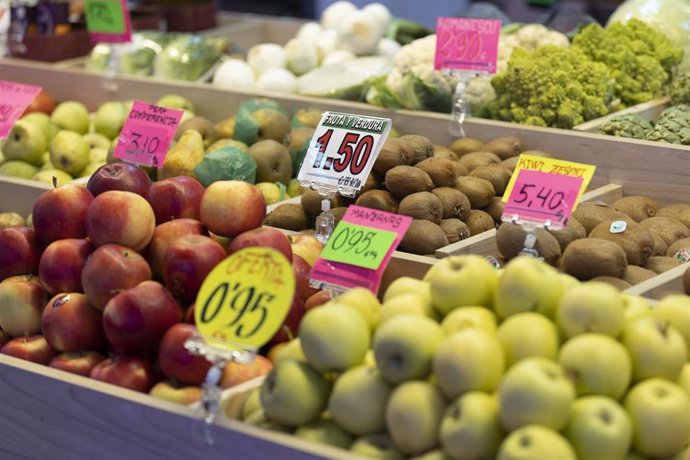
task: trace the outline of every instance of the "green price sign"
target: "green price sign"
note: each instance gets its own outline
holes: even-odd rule
[[[321,258],[332,261],[344,263],[369,269],[377,270],[396,238],[396,233],[355,224],[345,221],[340,221],[321,254]]]
[[[125,16],[125,12],[123,8],[123,2],[120,0],[86,0],[85,4],[85,8],[87,28],[90,32],[101,33],[117,34],[126,32]]]

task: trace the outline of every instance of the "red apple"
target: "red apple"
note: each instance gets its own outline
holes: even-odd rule
[[[16,337],[9,341],[0,349],[0,353],[8,355],[40,364],[47,365],[55,354],[44,337],[41,335],[25,335],[27,336]]]
[[[135,287],[125,290],[109,300],[103,312],[103,324],[107,338],[117,350],[125,352],[143,351],[157,346],[168,329],[181,321],[182,310],[170,293],[160,284],[154,281],[144,281]]]
[[[86,221],[87,211],[93,200],[91,193],[83,186],[69,183],[42,193],[35,202],[32,211],[32,221],[36,234],[40,241],[47,245],[56,240],[71,238],[86,238]]]
[[[134,356],[124,355],[117,355],[113,357],[103,360],[94,367],[91,372],[90,377],[94,379],[136,391],[147,393],[157,381],[156,376],[151,362]]]
[[[46,248],[41,256],[38,268],[39,277],[44,288],[50,296],[64,292],[83,292],[81,279],[82,271],[87,259],[93,248],[90,242],[85,239],[65,239],[55,241]]]
[[[303,316],[306,312],[303,302],[296,293],[295,295],[291,307],[281,327],[266,345],[269,347],[278,343],[290,340],[298,336],[299,325]]]
[[[267,374],[273,369],[273,363],[267,358],[260,355],[256,355],[253,361],[247,364],[241,364],[234,362],[228,362],[224,368],[220,384],[220,388],[228,388]]]
[[[150,395],[156,398],[184,405],[190,405],[199,402],[202,396],[202,391],[200,386],[182,386],[167,380],[164,380],[154,385],[149,392]]]
[[[83,269],[81,279],[83,289],[92,307],[102,311],[109,300],[121,291],[137,286],[141,282],[151,279],[151,270],[147,262],[140,254],[124,246],[113,244],[108,244],[98,248],[88,257]]]
[[[246,247],[255,246],[270,247],[277,250],[283,254],[289,262],[292,260],[293,251],[288,237],[278,229],[269,227],[260,227],[242,233],[233,238],[228,248],[228,255]]]
[[[332,299],[330,292],[323,290],[319,290],[314,294],[307,299],[304,304],[306,311],[326,303]]]
[[[183,320],[181,320],[185,323],[191,324],[195,324],[195,303],[190,304],[185,310],[183,314]]]
[[[168,246],[176,239],[182,236],[191,234],[208,236],[208,232],[203,224],[197,220],[186,218],[182,218],[160,224],[155,227],[153,236],[146,250],[145,255],[151,266],[153,273],[157,276],[162,276],[163,260]]]
[[[80,293],[62,293],[53,297],[44,309],[41,322],[42,333],[52,348],[60,352],[75,352],[81,350],[95,350],[105,346],[106,340],[102,324],[101,312],[90,306],[85,295]]]
[[[216,181],[209,186],[202,197],[200,211],[201,220],[211,232],[222,236],[233,237],[249,230],[262,226],[266,213],[266,203],[263,195],[255,185],[246,182],[229,180],[231,181]]]
[[[11,340],[11,336],[4,331],[0,330],[0,348],[5,345],[5,344]]]
[[[311,267],[301,256],[294,254],[292,258],[292,265],[296,283],[296,292],[303,302],[305,301],[313,295],[317,293],[320,290],[309,286]]]
[[[88,377],[89,377],[94,367],[99,363],[106,359],[105,356],[100,353],[93,351],[81,351],[77,352],[69,352],[61,353],[52,358],[48,366],[67,372]]]
[[[289,236],[292,246],[293,253],[302,257],[312,268],[320,255],[323,248],[323,246],[314,236],[298,233]]]
[[[47,296],[39,281],[38,277],[31,275],[23,275],[8,278],[0,282],[0,328],[12,337],[34,334],[38,334],[42,331],[40,326],[42,313],[47,301]]]
[[[41,90],[38,95],[34,98],[24,111],[21,116],[28,114],[28,113],[39,112],[43,113],[47,115],[51,115],[56,106],[56,102],[54,97],[49,93],[44,90]]]
[[[190,353],[184,346],[185,341],[190,337],[197,333],[197,329],[195,325],[184,323],[180,323],[171,327],[166,333],[161,342],[158,352],[158,360],[161,371],[169,378],[188,384],[200,385],[205,381],[206,375],[212,364],[202,356]]]
[[[114,190],[131,192],[139,195],[145,198],[151,184],[151,180],[147,173],[137,165],[126,162],[116,162],[114,163],[106,164],[97,169],[90,177],[86,186],[91,193],[95,197],[104,192]]]
[[[157,225],[174,219],[187,218],[198,220],[200,219],[200,208],[201,200],[205,190],[202,184],[195,179],[187,176],[178,176],[169,178],[153,183],[146,194],[146,198],[152,207],[155,215]]]
[[[38,272],[38,266],[42,251],[42,246],[33,229],[26,227],[8,227],[0,230],[0,280],[16,275],[30,274],[34,274]]]
[[[165,253],[162,275],[165,285],[180,302],[187,304],[194,301],[201,286],[206,277],[215,266],[228,256],[221,245],[208,236],[196,235],[187,235],[175,239],[168,247]]]
[[[134,193],[125,191],[108,191],[102,193],[95,198],[89,207],[86,220],[86,229],[88,237],[95,246],[111,243],[119,244],[133,249],[140,252],[147,246],[153,235],[155,224],[155,219],[152,208],[143,197]]]

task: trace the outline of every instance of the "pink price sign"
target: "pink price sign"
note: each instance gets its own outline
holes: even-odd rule
[[[40,92],[42,88],[38,86],[22,84],[9,81],[0,80],[0,139],[6,138],[17,120]]]
[[[464,71],[483,72],[495,75],[498,50],[498,43],[501,26],[501,20],[485,19],[477,19],[446,17],[438,17],[436,32],[437,38],[435,60],[435,70],[452,69]]]
[[[312,268],[310,277],[313,282],[349,289],[356,287],[365,287],[376,293],[384,271],[390,258],[405,234],[412,221],[411,217],[351,205],[331,236],[323,252]]]
[[[134,101],[133,105],[121,131],[114,155],[118,159],[146,166],[161,167],[167,154],[169,144],[174,136],[183,113],[183,111],[158,106],[140,101]]]
[[[572,176],[543,172],[535,170],[520,169],[515,184],[505,205],[503,213],[503,220],[509,220],[514,216],[518,216],[519,220],[541,224],[550,222],[550,228],[558,230],[566,226],[568,220],[571,215],[577,200],[583,179],[582,177]]]

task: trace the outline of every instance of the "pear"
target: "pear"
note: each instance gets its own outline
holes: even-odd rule
[[[60,128],[51,122],[50,118],[47,114],[40,112],[33,112],[23,116],[21,119],[27,121],[34,123],[39,125],[43,131],[46,139],[46,143],[49,144],[53,137],[56,135]]]
[[[235,126],[236,122],[236,116],[232,116],[228,118],[221,121],[215,125],[216,132],[219,138],[230,138],[234,137]]]
[[[168,94],[161,97],[155,104],[162,107],[188,111],[193,113],[195,110],[193,103],[188,99],[184,97],[174,94]]]
[[[180,123],[175,135],[175,140],[178,140],[184,132],[190,129],[194,129],[200,133],[203,139],[205,149],[214,143],[217,139],[216,129],[212,123],[206,118],[199,116],[195,116],[185,121]]]
[[[292,119],[291,124],[293,128],[304,127],[309,127],[315,129],[318,125],[322,116],[322,110],[314,108],[304,108],[298,110],[294,115]]]
[[[294,128],[284,137],[283,144],[287,147],[292,160],[293,171],[297,172],[300,168],[309,145],[314,133],[314,128],[304,126],[302,127]]]
[[[293,173],[292,161],[287,148],[277,141],[268,139],[257,142],[249,148],[249,153],[257,164],[256,182],[280,182],[286,186],[288,185]]]
[[[97,162],[92,162],[88,163],[86,167],[81,171],[77,177],[89,177],[97,170],[102,166],[108,163],[103,162],[105,161],[101,162],[95,161]]]
[[[50,143],[50,160],[55,167],[60,169],[73,176],[77,175],[85,168],[89,161],[89,146],[82,136],[73,131],[61,130]]]
[[[39,169],[35,166],[22,160],[13,160],[4,162],[0,167],[0,176],[7,176],[25,179],[29,179],[33,177]]]
[[[287,116],[282,112],[273,108],[262,108],[252,112],[245,110],[240,110],[236,120],[233,137],[249,145],[261,140],[270,139],[274,140],[278,142],[282,142],[285,136],[290,130],[290,122]]]
[[[94,127],[96,132],[105,136],[110,139],[114,139],[119,135],[128,113],[124,103],[116,101],[110,101],[102,104],[95,113],[94,120]]]
[[[242,142],[233,139],[227,138],[223,138],[216,141],[207,148],[205,153],[209,153],[226,147],[234,147],[240,150],[245,153],[248,153],[248,146]]]
[[[193,128],[184,132],[175,145],[168,152],[163,165],[158,171],[157,179],[160,180],[176,176],[187,176],[197,178],[193,170],[204,159],[204,150],[203,139],[200,133]]]
[[[74,179],[67,173],[59,169],[49,169],[47,170],[42,170],[32,177],[32,179],[41,182],[53,185],[56,184],[60,186],[67,183],[72,181]]]
[[[88,111],[84,105],[76,101],[66,101],[59,104],[51,114],[51,121],[60,128],[73,131],[79,134],[85,134],[89,131],[90,119]]]
[[[107,162],[108,151],[108,147],[103,148],[101,147],[98,147],[89,149],[89,163],[99,162],[103,163]]]
[[[40,167],[42,160],[42,156],[46,149],[46,138],[44,133],[39,124],[23,120],[19,120],[14,125],[3,145],[3,153],[6,161],[11,160],[20,160]]]
[[[19,226],[26,226],[26,222],[24,218],[20,214],[13,212],[2,212],[0,215],[0,230],[8,227]]]

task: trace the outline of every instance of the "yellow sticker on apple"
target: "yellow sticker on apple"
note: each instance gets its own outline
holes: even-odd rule
[[[590,184],[597,166],[550,158],[521,154],[512,176],[503,194],[502,201],[507,202],[517,179],[520,170],[533,170],[550,173],[579,177],[583,179],[572,210],[574,211],[582,195]]]
[[[268,342],[281,327],[291,307],[295,291],[295,279],[292,265],[283,254],[274,249],[265,247],[249,247],[238,251],[225,259],[212,270],[204,281],[196,299],[195,314],[195,322],[201,335],[210,339],[215,347],[221,345],[232,349],[259,348]]]

